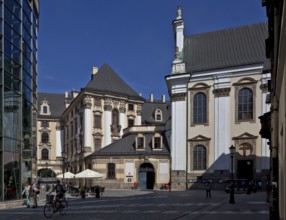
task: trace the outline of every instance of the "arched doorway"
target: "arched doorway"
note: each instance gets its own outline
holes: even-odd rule
[[[144,163],[140,166],[138,176],[139,184],[139,188],[142,190],[148,189],[152,189],[154,188],[155,178],[155,171],[153,165],[149,163]]]
[[[45,168],[41,168],[43,169],[39,169],[37,172],[37,175],[40,179],[45,178],[56,178],[57,174],[51,169],[47,168],[47,169]]]

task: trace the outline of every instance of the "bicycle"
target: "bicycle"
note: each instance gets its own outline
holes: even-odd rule
[[[44,208],[44,213],[45,217],[50,218],[54,215],[53,214],[59,211],[61,215],[65,215],[67,213],[68,209],[68,203],[65,199],[65,197],[61,199],[58,199],[56,203],[54,200],[54,195],[48,195],[48,200],[45,205]]]

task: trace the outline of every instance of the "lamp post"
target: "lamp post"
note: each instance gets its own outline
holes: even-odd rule
[[[46,172],[46,177],[48,177],[48,163],[46,161],[45,165],[46,167],[46,171],[45,174]],[[46,191],[48,191],[47,188],[47,183],[46,181],[45,188],[46,186]]]
[[[235,204],[234,195],[234,189],[233,174],[233,159],[235,151],[235,148],[232,144],[230,148],[229,146],[231,161],[231,173],[230,171],[231,177],[231,183],[230,194],[230,198],[229,203],[231,204]]]

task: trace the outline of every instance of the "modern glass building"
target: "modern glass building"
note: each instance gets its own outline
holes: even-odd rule
[[[12,200],[21,198],[22,187],[25,181],[31,181],[31,178],[36,177],[36,123],[37,79],[37,67],[38,63],[37,56],[37,50],[39,8],[39,0],[0,0],[0,69],[1,73],[0,84],[0,179],[0,201]]]

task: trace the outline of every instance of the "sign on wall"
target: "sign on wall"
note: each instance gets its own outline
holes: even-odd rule
[[[134,163],[133,161],[129,161],[128,163],[128,160],[125,164],[125,176],[128,177],[133,177],[134,175]]]
[[[160,162],[159,167],[160,177],[160,181],[163,182],[169,182],[169,163],[167,162]]]

